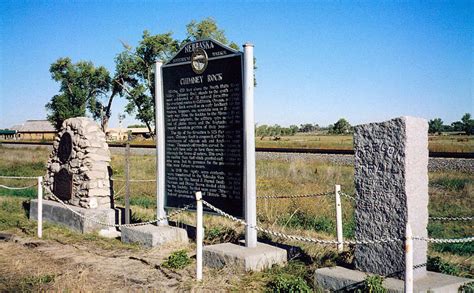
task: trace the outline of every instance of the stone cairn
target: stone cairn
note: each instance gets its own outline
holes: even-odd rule
[[[67,204],[84,208],[96,209],[99,208],[113,208],[113,195],[112,183],[110,179],[111,174],[110,161],[110,152],[105,139],[105,135],[94,121],[85,117],[66,119],[53,144],[53,150],[49,157],[47,173],[45,179],[45,187],[48,191],[53,193]],[[52,197],[46,192],[46,199],[52,199]]]

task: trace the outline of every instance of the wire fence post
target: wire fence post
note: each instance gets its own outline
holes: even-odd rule
[[[202,278],[203,272],[202,273],[203,261],[202,257],[203,243],[203,210],[202,193],[197,191],[195,195],[196,199],[196,279],[201,282]]]
[[[130,224],[130,143],[131,135],[129,131],[127,134],[127,139],[125,151],[125,182],[126,186],[125,199],[125,224]]]
[[[38,222],[37,232],[38,238],[42,238],[42,215],[43,201],[43,191],[42,187],[43,183],[43,179],[40,175],[40,177],[37,177],[37,194],[38,198],[37,217],[37,224]]]
[[[406,226],[405,243],[405,293],[412,293],[413,291],[413,242],[411,226],[408,222]]]
[[[342,213],[342,208],[340,195],[341,187],[340,185],[335,185],[335,197],[336,217],[336,222],[337,242],[338,240],[337,248],[338,252],[342,252],[343,250],[343,234]]]

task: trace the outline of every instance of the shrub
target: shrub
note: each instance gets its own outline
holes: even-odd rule
[[[181,269],[185,267],[191,263],[191,260],[187,254],[186,250],[181,250],[171,253],[171,254],[168,258],[163,264],[164,267],[174,269]]]

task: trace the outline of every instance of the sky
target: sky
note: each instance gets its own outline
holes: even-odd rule
[[[186,25],[192,20],[198,21],[210,16],[214,18],[229,40],[241,45],[247,42],[253,43],[257,62],[255,98],[255,121],[259,124],[297,125],[305,123],[331,124],[344,117],[353,125],[381,121],[406,115],[430,119],[439,117],[447,124],[459,120],[464,113],[474,114],[473,98],[474,44],[473,40],[474,18],[473,1],[216,1],[12,1],[0,0],[0,128],[7,128],[30,119],[46,119],[45,105],[59,90],[59,85],[51,79],[48,66],[60,57],[69,57],[74,61],[87,60],[114,72],[114,57],[123,50],[122,42],[137,45],[145,29],[154,34],[172,31],[176,39],[184,39]],[[125,99],[114,100],[110,126],[118,127],[118,114],[124,113]],[[127,115],[123,126],[136,122],[133,116]]]

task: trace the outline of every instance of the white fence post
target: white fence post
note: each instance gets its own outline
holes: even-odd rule
[[[43,188],[42,190],[43,184],[43,179],[41,176],[37,178],[37,193],[38,199],[37,216],[38,230],[37,232],[38,238],[42,238],[42,220],[43,194]]]
[[[405,245],[405,293],[412,293],[413,291],[413,242],[411,226],[408,222],[406,226]]]
[[[196,278],[198,281],[202,281],[203,270],[202,272],[203,262],[202,258],[203,242],[203,212],[202,193],[197,191],[195,195],[196,199],[196,218],[197,216],[196,223]]]
[[[337,248],[338,252],[342,252],[343,250],[343,235],[342,214],[342,208],[340,194],[341,186],[339,185],[335,185],[335,197],[336,217],[336,222],[337,242],[338,240]]]
[[[254,59],[253,51],[254,47],[252,44],[246,43],[244,46],[244,69],[243,76],[244,78],[243,87],[244,124],[244,194],[245,220],[248,224],[245,228],[245,240],[246,247],[252,248],[257,246],[257,231],[254,227],[257,225],[256,194],[256,173],[255,168],[256,164],[255,153],[255,130],[254,107]]]

